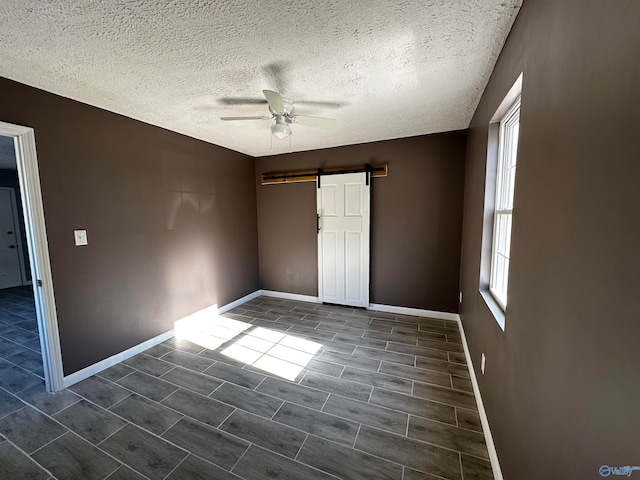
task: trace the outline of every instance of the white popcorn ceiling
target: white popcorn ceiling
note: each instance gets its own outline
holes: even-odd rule
[[[17,81],[254,156],[306,150],[462,129],[467,127],[523,0],[270,0],[2,0],[0,8],[0,75]],[[270,138],[270,121],[222,122],[220,116],[269,115],[260,90],[273,89],[296,101],[294,113],[337,118],[340,128],[330,131],[294,124],[290,141]]]

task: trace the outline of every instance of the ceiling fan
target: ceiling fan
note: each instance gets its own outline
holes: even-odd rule
[[[224,121],[251,120],[275,120],[271,128],[271,132],[274,137],[282,140],[292,134],[289,124],[298,124],[327,129],[334,129],[337,125],[337,119],[319,117],[302,115],[292,115],[293,107],[293,101],[281,96],[278,92],[267,90],[262,90],[269,106],[270,116],[219,117]]]

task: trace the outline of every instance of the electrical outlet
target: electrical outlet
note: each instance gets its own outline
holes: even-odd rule
[[[484,353],[482,353],[481,358],[481,373],[484,374],[485,372],[485,370],[486,358]]]
[[[463,298],[463,293],[461,290],[459,293],[459,303],[462,304]]]

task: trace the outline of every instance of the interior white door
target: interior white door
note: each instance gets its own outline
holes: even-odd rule
[[[318,282],[319,298],[321,302],[364,307],[369,305],[370,202],[370,189],[365,172],[320,176],[320,186],[317,190],[318,225],[319,229],[318,238],[319,278]]]
[[[0,187],[0,289],[8,288],[22,285],[22,281],[20,261],[16,218],[15,215],[15,203],[12,189]]]

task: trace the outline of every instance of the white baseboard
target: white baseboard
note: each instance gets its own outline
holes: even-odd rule
[[[66,388],[79,382],[108,368],[171,338],[174,336],[174,331],[171,330],[146,341],[145,341],[126,350],[87,367],[63,378],[63,386]]]
[[[276,298],[291,300],[313,303],[319,303],[318,297],[309,296],[305,295],[274,291],[266,290],[261,290],[261,295]]]
[[[399,314],[426,317],[448,320],[459,321],[459,315],[455,313],[444,312],[420,309],[413,308],[379,304],[370,304],[368,308],[370,310]]]
[[[239,299],[232,302],[221,307],[218,307],[217,311],[219,314],[224,313],[245,303],[261,295],[261,290],[257,290]]]
[[[492,436],[488,420],[481,396],[475,372],[460,316],[457,320],[459,325],[462,339],[465,356],[470,373],[473,388],[478,407],[479,413],[491,464],[495,480],[503,480],[503,476],[501,470],[495,445]]]
[[[132,347],[126,350],[64,377],[63,380],[63,388],[67,388],[129,358],[169,339],[174,336],[174,329],[171,330]],[[224,313],[248,301],[261,295],[261,291],[259,290],[221,307],[217,308],[217,313]]]
[[[459,321],[459,314],[427,310],[379,304],[370,304],[367,309],[391,313],[428,317],[432,318]],[[282,292],[266,290],[260,290],[260,295],[277,298],[313,303],[321,303],[318,297]]]

